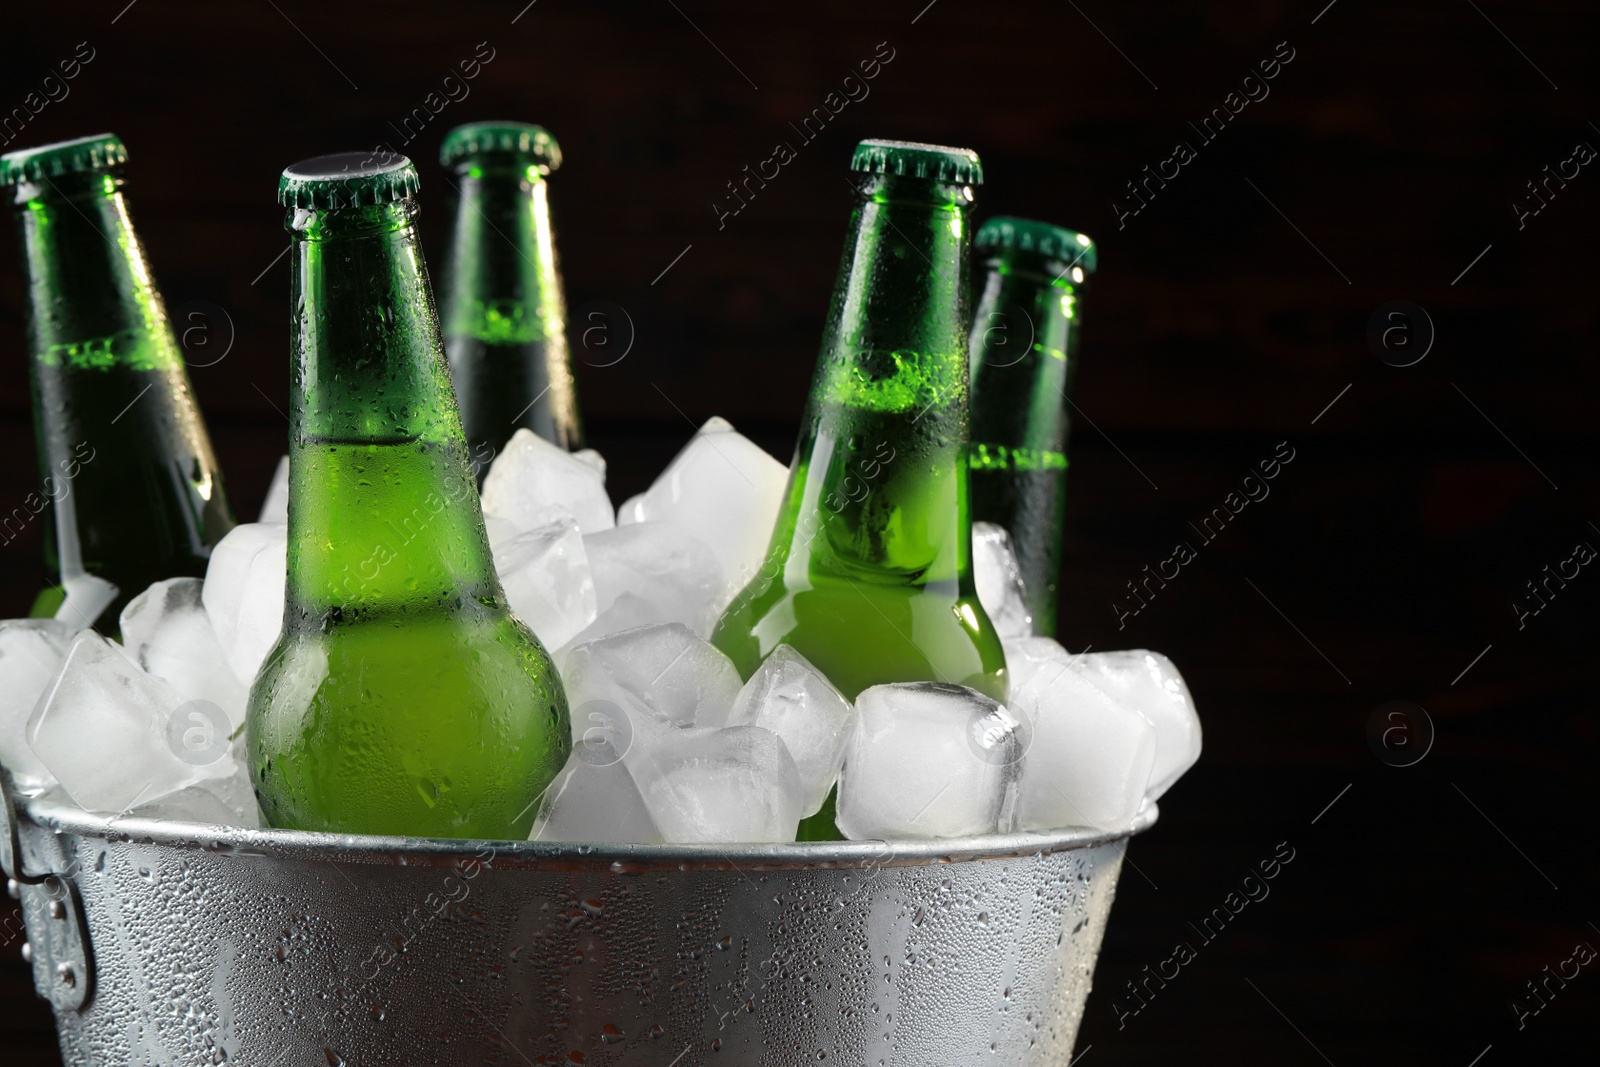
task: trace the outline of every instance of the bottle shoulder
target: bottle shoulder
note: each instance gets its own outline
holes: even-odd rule
[[[325,613],[319,617],[295,619],[295,605],[288,606],[284,631],[261,672],[263,707],[288,699],[290,703],[321,701],[325,690],[360,689],[363,701],[377,700],[397,705],[431,701],[447,707],[487,706],[531,698],[565,715],[565,696],[552,659],[533,633],[503,604],[473,600],[436,610],[396,610],[379,613]]]
[[[1004,698],[1005,660],[999,637],[973,591],[954,581],[920,584],[875,582],[813,575],[801,583],[780,576],[741,600],[720,621],[712,640],[747,678],[779,644],[788,644],[811,662],[851,699],[870,685],[925,680],[959,682]]]

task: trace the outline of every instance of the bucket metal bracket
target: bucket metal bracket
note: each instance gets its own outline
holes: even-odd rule
[[[31,876],[23,871],[19,827],[11,777],[9,771],[0,766],[0,865],[9,879],[20,884],[39,884],[46,876]]]
[[[87,927],[78,891],[71,882],[52,876],[40,884],[20,886],[20,897],[29,939],[27,954],[31,960],[36,991],[59,1012],[84,1010],[92,993],[93,976]]]
[[[23,868],[19,826],[9,773],[0,767],[0,858],[11,894],[20,901],[28,938],[23,950],[32,965],[36,991],[59,1012],[83,1010],[90,1000],[94,978],[87,923],[80,895],[72,882],[53,873],[38,875],[27,873]]]

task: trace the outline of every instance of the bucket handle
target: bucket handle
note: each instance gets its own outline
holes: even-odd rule
[[[14,795],[14,786],[10,771],[0,766],[0,825],[0,862],[0,866],[10,880],[22,885],[38,885],[51,878],[54,874],[30,875],[23,870],[19,826]]]
[[[59,1012],[85,1010],[93,990],[94,973],[88,928],[80,895],[70,879],[53,872],[35,876],[23,870],[19,823],[10,772],[0,766],[0,864],[9,880],[11,892],[20,902],[28,937],[23,950],[25,958],[31,961],[36,991]]]

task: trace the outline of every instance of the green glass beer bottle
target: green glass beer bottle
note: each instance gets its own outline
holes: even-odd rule
[[[53,615],[76,579],[91,574],[117,587],[98,602],[97,628],[114,635],[122,607],[153,582],[175,576],[203,576],[211,549],[234,525],[223,482],[170,324],[122,194],[127,153],[117,136],[104,134],[0,155],[0,185],[12,188],[26,282],[32,401],[41,489],[36,501],[0,519],[8,542],[33,515],[48,511],[43,521],[46,587],[33,604],[33,616]]]
[[[1006,527],[1014,543],[1036,634],[1053,636],[1056,628],[1067,462],[1065,449],[1069,423],[1066,406],[1078,360],[1079,300],[1085,279],[1096,267],[1096,249],[1089,237],[1048,223],[998,216],[983,223],[974,239],[974,252],[986,269],[975,308],[970,340],[972,403],[969,460],[973,518]]]
[[[816,665],[849,699],[880,683],[933,680],[965,684],[1004,701],[1008,681],[1000,639],[974,593],[965,453],[968,439],[967,268],[973,186],[981,181],[980,162],[971,150],[870,139],[859,144],[852,159],[856,199],[786,495],[763,567],[727,609],[712,637],[747,679],[778,643],[787,643]],[[801,827],[803,839],[836,837],[830,804]]]
[[[553,241],[546,176],[561,165],[561,152],[555,140],[540,126],[511,122],[480,122],[457,127],[445,136],[440,152],[441,164],[452,171],[458,198],[440,295],[444,340],[466,434],[481,480],[489,460],[521,426],[570,451],[583,447],[575,387],[567,343],[565,299]]]
[[[285,169],[278,189],[293,239],[292,296],[294,323],[287,588],[283,632],[252,687],[247,721],[250,766],[263,813],[272,826],[328,831],[506,839],[527,837],[541,792],[563,765],[571,745],[566,696],[550,658],[529,629],[509,611],[492,563],[415,224],[418,175],[403,155],[350,153],[313,159]]]

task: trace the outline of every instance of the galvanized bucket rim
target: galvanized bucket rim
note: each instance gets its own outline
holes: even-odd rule
[[[1022,857],[1090,847],[1124,839],[1147,830],[1159,817],[1159,807],[1152,801],[1124,828],[1112,831],[1077,828],[949,838],[864,841],[721,844],[594,844],[534,841],[501,841],[345,834],[225,826],[128,815],[100,815],[59,800],[37,797],[18,800],[27,820],[54,833],[264,859],[272,858],[409,867],[455,867],[475,860],[497,869],[608,869],[616,873],[635,874],[665,870],[873,869],[888,866],[915,866]]]

